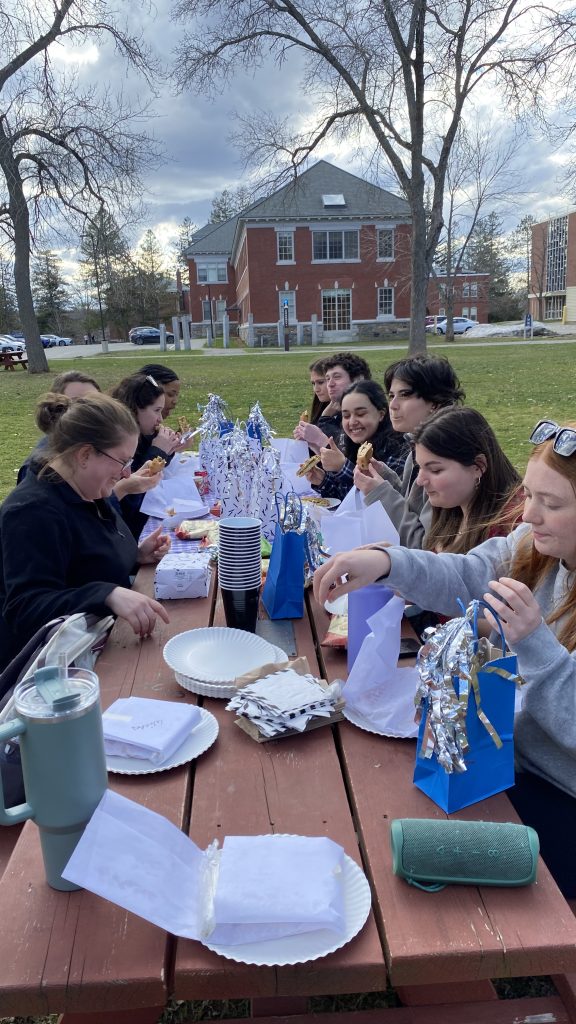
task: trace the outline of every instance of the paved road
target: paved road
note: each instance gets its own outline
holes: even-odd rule
[[[497,341],[493,339],[450,343],[443,341],[428,342],[428,349],[445,348],[448,344],[450,348],[504,347],[538,345],[542,344],[549,346],[572,344],[576,342],[576,336],[570,337],[520,339]],[[54,347],[46,350],[47,356],[50,360],[72,359],[98,355],[103,355],[101,344],[82,345]],[[110,345],[108,354],[112,355],[119,352],[127,352],[142,355],[142,363],[154,361],[162,354],[158,345],[136,346],[129,342],[118,342]],[[191,342],[192,348],[200,350],[206,355],[214,355],[225,358],[243,356],[246,351],[264,351],[265,354],[286,356],[285,350],[274,348],[248,350],[240,348],[222,349],[214,349],[204,348],[204,339],[199,339]],[[352,345],[353,351],[406,351],[406,342],[396,344]],[[332,345],[328,343],[323,346],[292,346],[291,353],[311,352],[313,354],[342,349],[343,345]],[[167,351],[174,353],[172,345]]]

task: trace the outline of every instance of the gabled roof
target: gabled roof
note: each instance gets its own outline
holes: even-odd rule
[[[254,203],[235,216],[224,222],[207,225],[194,234],[187,255],[192,258],[201,255],[230,255],[244,224],[264,221],[294,223],[326,220],[351,221],[383,219],[410,221],[410,209],[407,201],[382,188],[366,181],[321,159],[290,183],[271,195]]]
[[[240,215],[247,222],[271,219],[288,221],[317,220],[329,217],[338,219],[389,218],[406,220],[410,218],[409,204],[403,199],[386,190],[364,180],[321,159],[293,181],[268,197],[255,203]],[[344,203],[325,205],[324,197],[335,197],[344,196]]]

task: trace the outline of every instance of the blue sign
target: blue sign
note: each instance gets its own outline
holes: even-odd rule
[[[532,316],[530,313],[526,313],[525,318],[525,327],[527,328],[531,328],[532,326]]]

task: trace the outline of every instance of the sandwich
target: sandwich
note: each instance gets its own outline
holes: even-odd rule
[[[296,472],[296,477],[303,477],[320,463],[321,459],[320,455],[315,454],[306,460],[301,464]]]
[[[166,465],[166,460],[159,456],[156,456],[147,463],[147,475],[152,476],[158,473],[163,470]]]
[[[301,413],[300,417],[300,421],[308,423],[309,421],[309,414],[307,410],[305,410]]]
[[[179,416],[178,419],[178,427],[180,433],[187,433],[190,429],[190,424],[185,416]]]
[[[369,468],[370,462],[373,457],[373,445],[369,442],[364,442],[359,448],[357,453],[356,464],[359,469],[365,471]]]

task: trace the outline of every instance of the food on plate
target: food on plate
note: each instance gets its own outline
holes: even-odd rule
[[[332,506],[333,499],[323,497],[319,496],[303,496],[301,500],[318,506],[327,508]]]
[[[370,462],[373,457],[374,452],[372,443],[368,441],[360,445],[357,455],[356,464],[360,470],[366,470],[369,468]]]
[[[309,422],[309,414],[307,410],[305,410],[301,413],[300,417],[300,421],[305,422]]]
[[[165,515],[168,516],[175,516],[176,514],[176,509],[172,507],[171,508],[167,508],[165,511]]]
[[[159,456],[156,457],[148,461],[145,466],[147,475],[152,476],[158,473],[163,470],[166,465],[166,460]]]
[[[313,455],[302,463],[296,472],[296,477],[303,477],[320,463],[321,459],[319,455]]]
[[[188,432],[191,428],[189,422],[185,416],[179,416],[178,419],[178,426],[180,433],[184,433]]]
[[[209,531],[211,523],[207,522],[200,522],[196,520],[182,520],[175,532],[175,536],[182,540],[199,540],[205,537]]]

